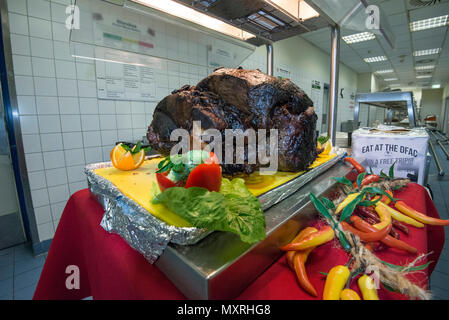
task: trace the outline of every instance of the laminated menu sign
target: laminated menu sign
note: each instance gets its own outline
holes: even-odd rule
[[[399,177],[408,178],[412,181],[422,185],[424,183],[427,151],[429,137],[425,129],[420,128],[406,129],[398,127],[388,126],[380,126],[376,129],[370,128],[360,128],[353,132],[352,137],[352,156],[369,171],[370,167],[375,174],[380,174],[381,170],[387,174],[391,165],[395,162],[395,177]]]
[[[96,47],[95,50],[96,62],[95,60],[96,68],[97,87],[98,99],[105,99],[141,101],[157,101],[156,96],[156,71],[161,69],[161,59],[137,54],[134,53]]]

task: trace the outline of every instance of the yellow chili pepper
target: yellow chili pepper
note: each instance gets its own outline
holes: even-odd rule
[[[352,193],[347,196],[337,207],[335,213],[338,214],[352,201],[361,193],[357,192],[356,193]]]
[[[417,211],[406,204],[406,203],[402,201],[398,201],[395,205],[396,208],[403,213],[408,216],[421,222],[422,223],[432,225],[439,225],[448,226],[449,224],[449,220],[444,220],[431,217],[427,216],[424,214]]]
[[[360,296],[357,293],[357,292],[351,289],[345,289],[341,292],[340,297],[340,299],[343,300],[361,300]]]
[[[361,292],[364,300],[379,300],[377,292],[377,290],[375,287],[374,280],[369,276],[365,274],[358,279],[358,285]]]
[[[323,300],[340,300],[340,296],[350,275],[350,271],[349,271],[348,267],[341,265],[337,265],[330,270],[326,278],[326,280],[323,295]]]
[[[378,202],[375,207],[375,210],[379,216],[380,220],[380,222],[372,226],[376,228],[376,229],[381,230],[385,228],[392,223],[391,216],[390,212]]]
[[[281,250],[286,251],[293,251],[304,250],[321,245],[332,240],[334,238],[335,234],[334,230],[329,226],[325,226],[317,232],[312,233],[303,239],[298,242],[288,244],[280,248]]]
[[[414,219],[403,214],[396,210],[381,202],[378,202],[379,205],[384,207],[388,210],[391,215],[393,219],[409,224],[418,228],[423,228],[424,226],[424,224],[420,222],[419,222]]]

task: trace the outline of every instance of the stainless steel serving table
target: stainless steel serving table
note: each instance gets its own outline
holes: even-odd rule
[[[191,299],[233,299],[283,254],[278,247],[292,240],[305,223],[316,215],[316,211],[308,196],[311,192],[318,196],[327,195],[335,189],[336,182],[332,178],[346,175],[352,169],[341,162],[341,161],[306,184],[290,196],[266,210],[267,236],[265,240],[254,245],[246,244],[240,241],[238,236],[228,232],[214,232],[196,244],[188,246],[169,244],[155,264],[174,284],[185,296]]]

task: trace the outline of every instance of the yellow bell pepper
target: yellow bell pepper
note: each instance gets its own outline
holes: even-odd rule
[[[377,289],[375,288],[374,281],[371,277],[365,274],[359,278],[358,281],[358,285],[361,292],[364,300],[379,300],[377,292]]]
[[[361,193],[357,192],[356,193],[352,193],[347,196],[337,207],[335,213],[338,214],[352,201]]]
[[[343,300],[361,300],[361,299],[357,292],[351,289],[345,289],[341,292],[340,297],[340,299]]]
[[[348,267],[341,265],[337,265],[330,270],[326,278],[326,280],[323,295],[323,300],[340,300],[340,296],[342,291],[343,290],[350,275],[350,271],[349,271]]]
[[[381,202],[378,202],[379,205],[387,209],[391,215],[393,219],[409,224],[418,228],[423,228],[424,224],[420,222],[419,222],[414,219],[403,214],[396,210]]]

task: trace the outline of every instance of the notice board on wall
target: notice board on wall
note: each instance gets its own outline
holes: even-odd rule
[[[163,61],[160,59],[134,53],[96,47],[95,52],[96,60],[95,60],[97,84],[97,94],[99,99],[129,100],[134,101],[157,101],[156,96],[156,71],[162,69]]]

